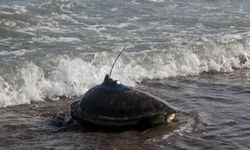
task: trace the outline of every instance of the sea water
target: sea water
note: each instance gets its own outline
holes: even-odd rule
[[[137,149],[162,149],[173,148],[196,149],[214,148],[223,149],[246,149],[250,147],[248,139],[250,138],[249,84],[250,50],[250,1],[246,0],[233,1],[229,0],[109,0],[48,0],[44,1],[34,0],[0,0],[0,103],[2,128],[3,132],[0,138],[0,142],[3,148],[9,147],[8,142],[15,148],[19,146],[21,135],[28,137],[28,141],[34,144],[34,148],[44,148],[44,146],[62,148],[55,143],[63,142],[68,144],[74,148],[78,146],[100,148],[106,145],[110,149],[122,149],[126,148]],[[30,137],[24,132],[30,132],[39,135],[49,127],[41,125],[53,113],[57,113],[60,109],[68,110],[67,104],[74,101],[71,97],[78,97],[95,85],[101,83],[105,75],[109,72],[113,62],[120,50],[126,47],[126,52],[122,54],[117,62],[112,74],[112,78],[119,80],[124,84],[147,91],[152,94],[164,99],[177,108],[183,111],[178,120],[171,129],[163,127],[145,133],[127,132],[120,134],[72,134],[67,135],[69,139],[76,139],[72,137],[85,138],[87,140],[67,143],[63,136],[51,143],[52,136],[46,140],[47,134],[43,135],[40,140],[37,136]],[[19,148],[29,148],[30,144],[26,144]],[[24,130],[19,130],[19,126],[24,126]],[[8,134],[10,128],[13,133]],[[129,140],[131,134],[133,138]],[[141,148],[138,143],[142,143]]]

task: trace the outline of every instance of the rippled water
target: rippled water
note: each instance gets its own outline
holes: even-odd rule
[[[59,96],[78,96],[95,84],[102,81],[102,76],[108,72],[113,61],[119,51],[126,46],[127,50],[119,60],[113,73],[114,78],[121,80],[125,83],[133,86],[145,79],[161,79],[180,76],[195,75],[205,72],[230,72],[237,68],[249,68],[250,46],[250,34],[249,30],[250,18],[250,2],[246,0],[235,1],[223,0],[219,1],[203,0],[178,0],[174,1],[156,0],[120,0],[116,1],[62,0],[50,0],[44,1],[32,0],[18,1],[0,1],[0,85],[1,107],[29,103],[33,101],[42,101],[46,98],[55,99]]]
[[[113,131],[105,131],[87,130],[84,127],[71,131],[51,133],[48,132],[59,128],[49,124],[52,116],[60,112],[69,113],[69,104],[75,100],[73,99],[64,98],[59,101],[48,101],[24,105],[8,107],[0,111],[1,128],[0,139],[0,148],[5,149],[100,149],[115,149],[119,150],[126,149],[152,149],[156,150],[161,149],[250,149],[249,141],[250,137],[250,112],[249,107],[250,85],[249,70],[239,70],[232,73],[204,74],[197,76],[182,77],[163,80],[147,80],[137,86],[137,88],[147,91],[162,98],[167,101],[172,105],[178,108],[181,112],[177,114],[177,120],[170,124],[166,125],[162,125],[141,131],[132,129],[117,132]]]
[[[0,149],[95,149],[199,149],[249,149],[249,103],[250,33],[250,1],[246,0],[233,1],[229,0],[112,0],[105,1],[97,0],[48,0],[44,1],[34,0],[0,0],[0,127]],[[53,115],[63,110],[67,115],[70,103],[74,101],[74,97],[78,97],[91,87],[101,82],[108,71],[119,51],[124,47],[128,48],[119,59],[113,72],[112,77],[126,84],[149,92],[164,99],[181,111],[177,117],[177,121],[172,124],[142,131],[129,130],[117,133],[110,132],[74,131],[51,134],[47,132],[56,128],[48,124]]]

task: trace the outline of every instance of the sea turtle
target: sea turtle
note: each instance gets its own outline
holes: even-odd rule
[[[102,84],[95,86],[85,93],[85,94],[80,101],[77,101],[71,104],[71,115],[72,119],[80,123],[87,122],[99,125],[106,126],[124,126],[135,125],[142,122],[152,125],[158,124],[166,122],[171,122],[175,117],[176,110],[174,109],[165,101],[148,93],[127,86],[120,83],[116,80],[113,80],[111,77],[112,70],[117,60],[121,54],[125,49],[125,47],[119,54],[115,60],[110,71],[109,75],[106,75]]]
[[[91,123],[98,125],[105,126],[126,126],[135,125],[142,122],[150,125],[154,125],[167,122],[171,122],[175,117],[176,110],[169,106],[167,102],[161,99],[150,94],[121,84],[117,81],[110,78],[109,75],[106,75],[102,84],[95,86],[86,92],[79,102],[77,101],[71,104],[71,113],[72,119],[80,123],[86,122]]]

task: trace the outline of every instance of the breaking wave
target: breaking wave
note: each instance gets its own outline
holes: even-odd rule
[[[1,99],[0,104],[1,107],[26,103],[30,103],[32,101],[42,101],[46,98],[58,100],[58,96],[65,96],[69,97],[74,96],[78,96],[82,94],[91,87],[102,82],[104,75],[108,73],[118,51],[85,53],[78,57],[66,55],[52,56],[47,56],[41,61],[25,61],[19,64],[16,68],[2,74],[0,78],[0,95]],[[164,51],[155,50],[141,51],[134,52],[129,50],[133,48],[132,46],[120,57],[113,71],[112,78],[119,80],[126,85],[133,86],[145,79],[159,79],[182,76],[193,75],[197,75],[203,72],[230,72],[237,68],[249,68],[250,64],[249,60],[250,56],[249,42],[246,36],[232,36],[228,35],[219,40],[205,38],[197,39],[190,45],[171,49]]]

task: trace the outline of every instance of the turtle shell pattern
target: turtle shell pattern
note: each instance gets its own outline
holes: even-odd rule
[[[76,102],[72,107],[72,115],[73,119],[75,119],[80,122],[85,121],[105,125],[110,123],[112,125],[117,124],[124,125],[128,124],[128,125],[137,123],[144,118],[148,118],[159,115],[166,115],[177,112],[172,108],[167,104],[167,103],[159,98],[152,95],[148,93],[134,89],[118,83],[118,82],[113,80],[106,75],[103,83],[94,87],[87,91],[80,101]]]

